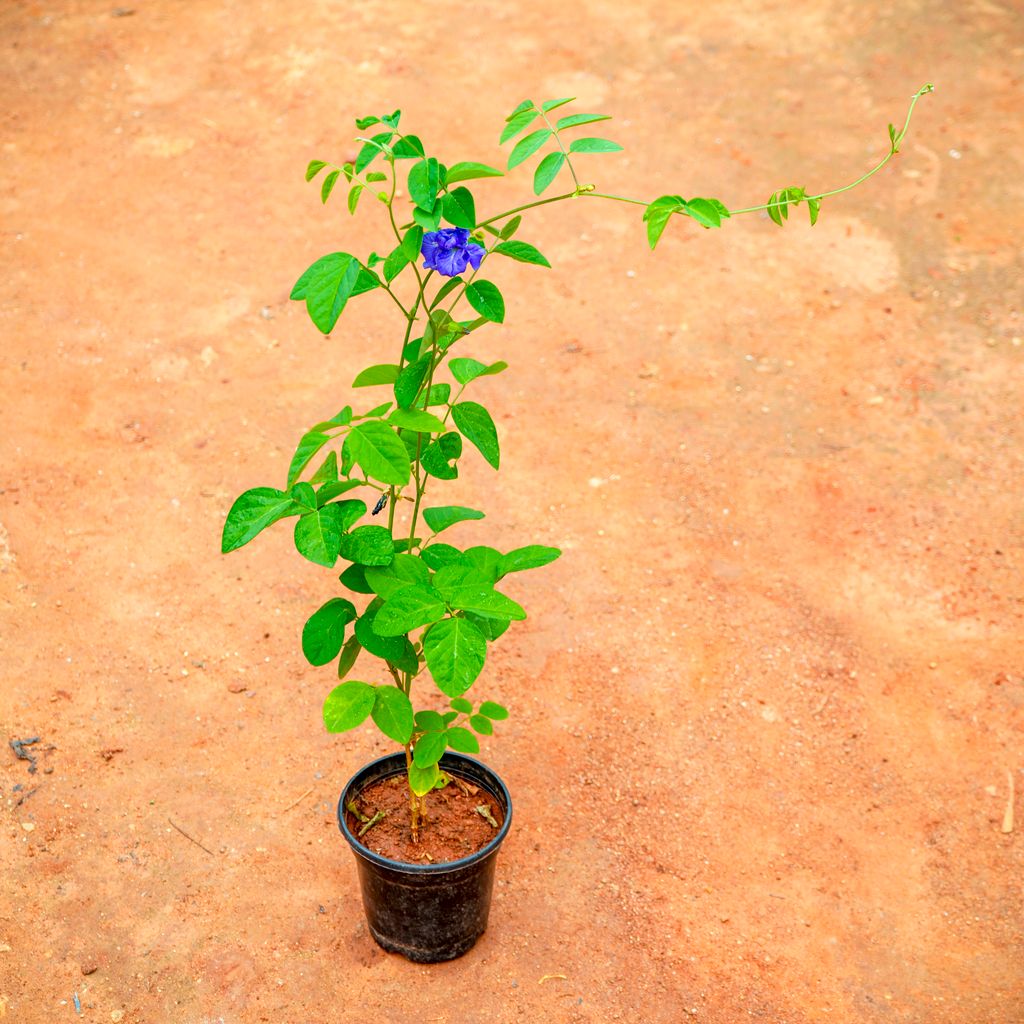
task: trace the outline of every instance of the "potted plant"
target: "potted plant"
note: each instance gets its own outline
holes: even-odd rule
[[[361,147],[353,161],[336,166],[317,159],[307,165],[306,180],[318,179],[324,204],[343,181],[350,213],[369,200],[381,213],[386,242],[365,258],[339,251],[320,257],[298,278],[290,298],[304,302],[315,327],[328,336],[350,299],[372,293],[397,312],[400,331],[390,351],[354,377],[353,389],[371,389],[372,399],[323,419],[302,435],[283,486],[248,489],[232,504],[223,531],[222,551],[235,551],[278,520],[294,518],[294,543],[301,556],[340,575],[301,630],[302,651],[312,666],[334,665],[339,680],[322,707],[328,731],[345,732],[370,719],[398,748],[359,771],[343,789],[338,808],[339,827],[356,854],[371,933],[382,946],[422,962],[449,959],[468,951],[486,926],[495,858],[511,822],[512,804],[502,780],[471,756],[509,713],[501,704],[469,696],[485,665],[488,647],[527,612],[505,591],[517,573],[542,567],[560,556],[555,548],[530,543],[506,552],[482,544],[461,550],[443,539],[454,524],[484,518],[483,511],[439,501],[440,485],[458,478],[461,458],[479,455],[497,471],[500,462],[499,431],[479,397],[483,382],[507,369],[505,361],[482,362],[465,353],[476,331],[505,321],[505,302],[497,283],[503,258],[548,268],[546,257],[520,234],[524,213],[551,203],[586,198],[641,205],[651,249],[675,215],[710,230],[736,214],[764,211],[778,226],[802,203],[814,225],[823,201],[868,179],[898,152],[917,101],[931,86],[914,94],[902,130],[889,125],[889,149],[878,165],[850,185],[813,195],[796,186],[780,189],[763,205],[731,210],[715,198],[664,195],[650,202],[599,192],[580,177],[575,164],[622,147],[579,130],[609,119],[603,114],[565,112],[570,98],[521,103],[507,118],[499,141],[512,144],[508,171],[534,158],[533,199],[492,214],[465,184],[502,175],[502,170],[476,162],[441,163],[417,136],[400,129],[400,112],[356,119]],[[541,198],[558,179],[567,190]]]

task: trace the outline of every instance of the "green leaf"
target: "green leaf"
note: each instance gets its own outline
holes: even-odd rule
[[[478,754],[480,749],[478,740],[469,730],[457,726],[447,729],[447,738],[448,746],[455,751],[470,754]]]
[[[529,107],[511,115],[507,120],[501,135],[499,144],[503,144],[513,138],[535,121],[540,114],[531,103]]]
[[[355,121],[357,129],[362,132],[363,131],[375,124],[381,123],[381,119],[376,116],[368,116],[364,117],[358,118]]]
[[[509,717],[509,712],[504,706],[494,702],[486,701],[480,705],[479,713],[495,721],[504,720]]]
[[[389,401],[380,404],[368,411],[352,418],[356,420],[366,420],[378,418],[386,414],[391,407],[393,403]]]
[[[359,262],[355,257],[344,253],[333,253],[316,262],[321,269],[307,281],[305,288],[305,297],[309,316],[317,328],[324,334],[329,334],[335,325],[349,298],[352,294],[361,269]]]
[[[480,734],[489,736],[493,734],[493,725],[491,719],[481,714],[471,715],[469,720],[470,724],[474,730]]]
[[[338,479],[338,470],[337,453],[333,450],[328,453],[323,462],[310,479],[310,483],[335,483]],[[319,504],[324,504],[322,500]]]
[[[376,274],[365,267],[361,267],[354,287],[350,297],[354,297],[377,288],[381,287],[381,283]]]
[[[495,591],[492,582],[479,570],[463,564],[455,564],[438,569],[432,581],[433,587],[446,603],[455,609],[467,611],[484,618],[492,618],[521,620],[526,618],[526,613],[515,601]]]
[[[311,160],[308,165],[305,174],[305,180],[308,182],[312,180],[326,165],[326,161],[316,160]]]
[[[553,181],[561,169],[565,161],[565,155],[559,151],[549,153],[541,160],[536,169],[534,177],[534,193],[539,196]]]
[[[412,406],[429,371],[432,361],[432,355],[428,353],[402,369],[394,385],[394,394],[399,407],[406,408]]]
[[[466,612],[466,618],[479,628],[488,641],[492,642],[497,640],[506,632],[510,625],[510,620],[506,619],[480,617]]]
[[[264,529],[284,517],[299,514],[300,510],[288,493],[272,488],[249,489],[235,500],[226,518],[222,536],[222,553],[227,553],[243,546],[255,537]]]
[[[375,593],[386,600],[399,590],[411,584],[430,586],[430,572],[427,565],[421,558],[405,553],[395,554],[393,561],[387,566],[366,568],[365,573],[366,581]]]
[[[558,558],[561,553],[560,549],[538,545],[530,545],[513,550],[502,556],[498,568],[500,576],[515,572],[536,568],[549,564]]]
[[[360,150],[354,163],[354,169],[356,173],[361,173],[379,155],[383,152],[383,148],[390,140],[393,134],[392,132],[386,132],[373,136],[370,141],[366,142]]]
[[[417,796],[424,796],[434,789],[441,778],[441,774],[436,763],[430,765],[426,768],[421,768],[412,763],[408,770],[408,779],[410,788]]]
[[[416,713],[414,717],[416,729],[423,732],[431,732],[442,731],[445,727],[445,721],[441,714],[432,710],[423,710]]]
[[[444,506],[424,509],[422,513],[425,521],[433,533],[437,534],[459,522],[471,520],[480,520],[486,516],[483,512],[469,508],[458,506]]]
[[[481,280],[475,280],[467,286],[465,294],[468,301],[474,310],[489,321],[502,323],[505,315],[505,307],[503,298],[498,288],[491,281]]]
[[[423,235],[424,231],[421,226],[415,225],[407,231],[403,238],[401,245],[402,250],[409,261],[414,262],[420,256]]]
[[[500,453],[497,432],[491,416],[483,406],[472,402],[459,402],[452,407],[452,414],[455,425],[465,438],[473,444],[494,469],[499,469]]]
[[[449,701],[449,706],[457,712],[468,714],[473,713],[473,704],[469,701],[462,697],[456,697]]]
[[[501,558],[501,553],[492,547],[480,545],[469,548],[463,553],[462,560],[463,564],[467,565],[479,571],[492,585],[497,582],[499,575],[499,565]]]
[[[422,227],[424,231],[437,231],[440,225],[441,213],[441,207],[436,205],[432,210],[423,210],[416,206],[413,211],[413,219],[416,224]]]
[[[600,138],[581,138],[573,141],[570,146],[569,153],[608,153],[622,151],[623,147],[619,144],[612,141]]]
[[[545,114],[559,107],[574,101],[577,97],[566,97],[545,101],[542,105],[542,109]]]
[[[365,576],[365,567],[357,564],[353,564],[340,574],[339,580],[347,589],[356,593],[367,594],[374,593],[374,589],[368,583]]]
[[[727,218],[731,216],[728,210],[720,201],[716,200],[697,197],[686,202],[683,212],[688,215],[706,228],[720,227],[723,217]]]
[[[343,646],[337,668],[338,679],[343,679],[354,666],[362,649],[357,638],[353,635]]]
[[[397,380],[399,373],[399,368],[397,364],[376,364],[360,372],[352,383],[352,388],[358,388],[388,384],[392,384]]]
[[[430,627],[423,635],[423,651],[427,665],[438,688],[449,697],[459,697],[472,686],[482,670],[486,659],[486,639],[478,626],[460,616],[443,619]]]
[[[449,401],[451,393],[451,385],[446,382],[436,384],[432,384],[429,393],[422,391],[414,403],[414,407],[420,409],[430,406],[443,405],[447,405]]]
[[[400,139],[393,148],[393,154],[396,159],[418,158],[422,159],[425,155],[425,150],[422,142],[417,136],[411,135],[407,135]]]
[[[447,565],[456,564],[461,561],[462,553],[456,548],[450,545],[442,543],[434,543],[422,550],[420,558],[432,569],[439,569]]]
[[[609,115],[582,113],[580,114],[575,114],[560,118],[557,124],[557,130],[561,131],[566,129],[610,119]]]
[[[323,605],[308,619],[303,628],[301,641],[303,653],[309,663],[315,666],[325,665],[339,655],[343,645],[346,625],[357,617],[356,609],[349,601],[339,598],[332,598]]]
[[[314,511],[319,507],[316,499],[316,495],[310,483],[302,482],[292,486],[290,490],[290,494],[293,500],[304,509],[302,514],[306,514],[307,511]]]
[[[642,220],[647,224],[647,232],[649,244],[652,250],[655,248],[670,218],[674,213],[682,212],[685,207],[685,202],[681,196],[675,195],[668,195],[657,198],[646,207]]]
[[[819,198],[807,198],[810,222],[811,226],[815,225],[817,221],[820,209],[821,201]]]
[[[376,616],[373,627],[379,636],[400,636],[414,629],[437,622],[443,618],[446,610],[444,604],[433,590],[418,584],[408,584],[398,590],[386,600]]]
[[[502,241],[491,251],[496,252],[521,262],[550,268],[551,264],[533,245],[520,241]]]
[[[461,357],[449,360],[448,367],[457,382],[464,386],[473,380],[483,376],[494,375],[501,372],[509,366],[506,362],[499,361],[489,365],[468,357]]]
[[[548,128],[543,128],[534,131],[520,140],[513,149],[508,159],[508,169],[510,170],[522,163],[542,147],[553,134],[552,130]]]
[[[519,214],[510,219],[501,229],[499,233],[500,237],[504,240],[510,239],[518,229],[521,223],[522,218]]]
[[[422,735],[416,742],[414,753],[414,763],[416,767],[421,769],[436,765],[447,748],[447,740],[446,731],[429,732]]]
[[[345,441],[354,460],[364,471],[368,477],[387,484],[404,485],[409,482],[411,471],[411,462],[405,446],[392,428],[378,421],[368,421],[353,427]]]
[[[535,109],[532,100],[523,100],[505,119],[506,122],[510,122],[518,115],[525,111],[531,110]]]
[[[289,467],[287,484],[289,488],[293,486],[306,466],[315,454],[331,439],[327,434],[311,431],[302,436]]]
[[[340,170],[336,169],[328,174],[323,180],[321,188],[321,200],[324,205],[326,203],[340,174]]]
[[[455,276],[447,281],[438,291],[430,304],[430,308],[433,309],[447,297],[454,290],[463,283],[463,279],[459,276]]]
[[[390,564],[394,556],[394,543],[391,534],[385,526],[365,525],[358,528],[340,538],[339,555],[349,561],[366,566],[384,566]]]
[[[416,206],[428,213],[433,211],[440,182],[438,161],[433,157],[419,161],[413,165],[409,172],[408,179],[408,192]]]
[[[458,469],[454,462],[461,456],[463,449],[462,436],[455,432],[449,432],[432,442],[422,451],[420,462],[422,467],[427,474],[436,478],[450,480],[458,477]]]
[[[395,686],[383,685],[376,688],[375,699],[371,714],[374,722],[385,735],[396,742],[403,745],[409,742],[412,736],[414,723],[412,706],[407,695]]]
[[[387,637],[377,634],[373,627],[375,618],[382,605],[378,598],[370,604],[355,624],[355,634],[361,646],[373,655],[399,667],[404,671],[409,670],[415,673],[419,666],[413,647],[407,637]]]
[[[459,187],[444,196],[442,207],[443,218],[455,226],[472,230],[476,227],[476,220],[475,203],[472,195],[466,187]]]
[[[340,525],[343,531],[349,530],[367,511],[366,503],[360,499],[349,499],[338,503],[331,507],[337,508]]]
[[[351,406],[345,406],[342,410],[329,420],[323,421],[315,426],[313,429],[322,432],[337,426],[343,426],[347,425],[352,421],[353,415],[353,411]]]
[[[431,413],[417,409],[396,409],[388,416],[388,422],[398,427],[423,433],[445,433],[446,425],[437,417]]]
[[[389,254],[384,264],[383,270],[386,281],[390,284],[393,280],[410,262],[404,251],[402,245],[399,245]]]
[[[461,181],[490,177],[503,176],[503,172],[488,165],[472,162],[458,162],[448,169],[447,182],[449,186]]]
[[[316,492],[316,507],[322,507],[334,498],[355,488],[361,486],[360,480],[336,480],[323,484]],[[365,504],[362,512],[358,513],[362,515],[365,511]]]
[[[355,681],[348,681],[333,689],[324,702],[323,711],[323,718],[327,731],[333,733],[348,731],[358,726],[370,715],[376,699],[375,688],[368,683]]]
[[[330,504],[320,509],[302,516],[295,526],[294,541],[296,549],[309,561],[332,568],[338,558],[343,528],[342,513],[338,504]]]

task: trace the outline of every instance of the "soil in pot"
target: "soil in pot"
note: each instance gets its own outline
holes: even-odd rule
[[[420,829],[419,841],[414,843],[411,834],[408,787],[404,775],[373,782],[354,799],[358,816],[346,808],[346,824],[362,845],[374,853],[392,860],[413,864],[445,863],[470,856],[482,848],[495,837],[503,821],[503,813],[497,801],[485,790],[457,777],[443,789],[433,791],[427,798],[427,817]],[[360,832],[380,813],[385,815],[359,836]]]

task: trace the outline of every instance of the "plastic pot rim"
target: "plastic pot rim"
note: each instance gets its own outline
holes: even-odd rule
[[[466,755],[449,751],[442,756],[439,767],[457,776],[460,762],[469,764],[486,774],[498,791],[490,794],[504,803],[504,819],[498,831],[486,845],[471,855],[451,861],[422,864],[391,859],[374,852],[364,845],[350,830],[345,819],[345,805],[356,781],[376,767],[394,761],[394,770],[380,773],[374,782],[406,773],[404,753],[394,753],[377,758],[362,766],[346,783],[339,798],[337,812],[339,828],[356,855],[378,866],[418,876],[440,874],[468,867],[485,859],[497,850],[509,831],[512,815],[511,795],[500,776],[484,763]],[[476,780],[468,779],[471,783],[476,784]]]

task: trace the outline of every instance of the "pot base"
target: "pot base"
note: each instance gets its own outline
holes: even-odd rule
[[[436,963],[457,959],[472,949],[483,932],[473,936],[460,943],[449,946],[442,950],[435,947],[423,948],[401,944],[376,931],[373,926],[368,925],[370,933],[379,946],[387,952],[400,954],[410,961],[418,963]]]

